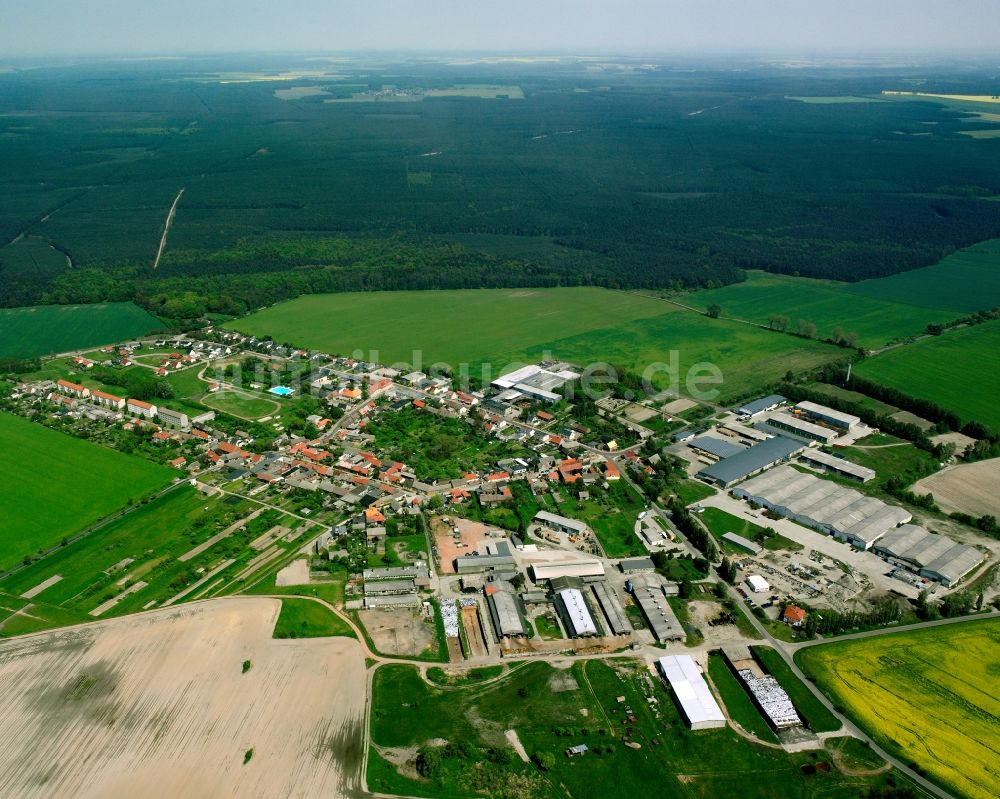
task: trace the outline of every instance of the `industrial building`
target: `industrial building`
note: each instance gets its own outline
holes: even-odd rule
[[[486,554],[470,554],[456,558],[454,563],[456,572],[460,574],[466,574],[487,571],[493,569],[501,569],[505,567],[515,568],[515,561],[511,552],[509,543],[504,541],[486,543]]]
[[[702,455],[715,460],[719,460],[731,457],[745,451],[746,447],[709,435],[703,435],[688,441],[688,446],[697,451]]]
[[[810,465],[824,470],[865,484],[876,477],[876,472],[872,469],[864,467],[818,449],[807,449],[800,454],[799,460]]]
[[[808,401],[803,401],[796,404],[796,410],[820,422],[848,431],[860,426],[861,422],[860,417],[835,410],[831,408]]]
[[[957,543],[945,536],[934,534],[917,525],[906,524],[886,534],[874,547],[873,551],[890,562],[950,587],[954,585],[984,561],[985,555],[974,547]]]
[[[911,520],[911,514],[902,507],[887,504],[873,497],[866,496],[857,491],[784,465],[749,480],[732,491],[733,495],[748,500],[779,514],[847,542],[858,548],[867,550],[880,538],[894,528]]]
[[[578,578],[593,577],[605,577],[605,568],[602,562],[598,560],[580,560],[578,561],[555,561],[531,564],[532,579],[537,583],[562,577],[574,577]]]
[[[747,403],[736,410],[739,415],[752,418],[761,414],[774,410],[782,405],[786,402],[786,398],[780,395],[771,395]]]
[[[415,585],[413,579],[400,579],[398,580],[380,580],[365,582],[363,588],[364,596],[394,595],[410,593],[416,591]]]
[[[570,535],[581,535],[587,530],[587,526],[584,522],[557,515],[546,511],[538,511],[533,519],[535,522],[557,531],[563,532]]]
[[[656,569],[652,559],[647,556],[624,558],[619,562],[619,567],[623,573],[628,574],[642,572],[652,572]]]
[[[760,593],[770,591],[770,586],[766,580],[759,575],[751,575],[747,577],[746,582],[751,591],[755,593]]]
[[[787,433],[807,441],[815,441],[829,445],[839,437],[839,432],[812,422],[803,417],[783,412],[774,414],[762,422],[757,423],[758,429],[773,430],[783,433]]]
[[[568,633],[572,638],[581,637],[596,636],[600,634],[594,619],[581,591],[573,588],[567,588],[555,593],[555,604],[562,618]]]
[[[626,635],[632,632],[631,624],[617,597],[605,581],[591,584],[591,589],[612,633],[616,635]]]
[[[727,488],[743,480],[786,460],[803,449],[804,445],[800,442],[784,436],[778,435],[704,468],[698,472],[698,476]]]
[[[660,642],[686,639],[686,633],[673,611],[668,602],[662,586],[655,583],[633,584],[632,589],[633,599],[640,609],[656,640]]]
[[[673,655],[659,658],[658,664],[659,670],[670,686],[678,704],[690,728],[696,730],[725,727],[726,723],[725,717],[693,659],[688,655]]]
[[[505,638],[523,636],[527,635],[527,631],[522,613],[513,594],[494,585],[489,585],[486,590],[486,600],[491,620],[498,640]]]
[[[528,396],[534,399],[541,399],[551,402],[557,402],[563,398],[554,391],[569,382],[579,378],[580,374],[570,370],[567,364],[557,364],[547,368],[537,365],[530,365],[506,374],[492,382],[491,386],[505,391],[506,398],[515,399],[519,396]]]
[[[748,539],[735,533],[727,532],[720,537],[724,542],[728,543],[753,555],[758,555],[763,551],[763,547]]]

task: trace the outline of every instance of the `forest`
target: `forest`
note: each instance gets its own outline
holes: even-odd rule
[[[0,306],[132,300],[169,321],[207,313],[236,314],[302,293],[363,290],[575,285],[667,289],[714,287],[742,281],[745,269],[856,281],[926,266],[957,249],[1000,233],[1000,146],[962,133],[992,126],[966,109],[935,100],[887,99],[878,93],[920,80],[927,90],[970,93],[991,85],[987,72],[921,67],[786,70],[769,64],[665,63],[640,68],[628,61],[464,64],[430,60],[355,58],[326,71],[296,58],[225,56],[131,63],[46,64],[0,73]],[[525,98],[424,97],[418,102],[327,102],[392,84],[402,90],[486,84],[520,86]],[[182,187],[184,191],[158,268],[152,266],[168,209]],[[799,96],[868,95],[871,103],[808,103]]]

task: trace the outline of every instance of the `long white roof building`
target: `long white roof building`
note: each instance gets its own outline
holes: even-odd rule
[[[688,655],[673,655],[660,658],[658,662],[661,673],[669,683],[685,717],[690,727],[695,730],[722,727],[726,724],[725,717],[693,659]]]

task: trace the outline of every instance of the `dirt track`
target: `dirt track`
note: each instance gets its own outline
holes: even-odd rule
[[[272,640],[271,633],[280,605],[273,599],[229,598],[0,643],[0,795],[14,797],[161,797],[165,796],[344,797],[360,791],[366,676],[362,650],[354,639]],[[246,674],[241,670],[245,659],[253,664]],[[252,748],[254,756],[244,765],[245,753]]]

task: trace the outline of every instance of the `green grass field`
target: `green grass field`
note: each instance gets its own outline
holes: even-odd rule
[[[894,340],[921,333],[928,323],[949,321],[957,315],[954,311],[909,304],[907,293],[888,293],[884,296],[870,297],[863,294],[848,294],[854,289],[850,284],[749,271],[746,282],[686,295],[680,301],[703,308],[715,303],[721,306],[723,315],[744,319],[767,325],[771,314],[786,315],[791,321],[791,330],[799,319],[816,324],[818,337],[829,337],[835,327],[840,326],[845,334],[853,332],[859,336],[859,344],[871,348],[878,348]]]
[[[459,364],[470,364],[473,378],[484,375],[483,364],[491,364],[490,374],[494,378],[512,364],[536,361],[546,356],[564,358],[584,366],[597,362],[616,363],[640,374],[653,363],[671,364],[671,351],[676,351],[681,391],[686,390],[686,373],[696,362],[711,362],[723,371],[722,395],[734,395],[780,378],[789,370],[809,369],[843,354],[831,346],[706,317],[648,297],[594,288],[563,288],[559,289],[382,292],[304,296],[228,323],[227,327],[337,354],[354,354],[386,363],[412,363],[414,349],[422,351],[422,367],[441,361],[457,369]],[[657,386],[668,387],[669,376],[660,371],[653,380]]]
[[[246,393],[229,390],[222,390],[215,394],[206,394],[200,399],[201,404],[213,409],[241,418],[249,420],[255,420],[261,417],[273,414],[280,410],[280,406],[277,401],[263,398]]]
[[[323,605],[310,599],[285,598],[281,600],[282,607],[273,632],[273,638],[304,638],[338,636],[356,637],[351,627]]]
[[[132,302],[88,305],[46,306],[0,309],[0,357],[32,357],[111,344],[142,335],[163,327],[161,322]]]
[[[761,544],[765,548],[771,550],[785,549],[797,552],[803,548],[800,544],[779,534],[765,536],[765,527],[737,517],[723,510],[712,507],[706,507],[698,516],[701,520],[717,538],[720,545],[727,551],[734,552],[740,554],[746,554],[744,550],[722,541],[721,536],[726,533],[734,533]]]
[[[904,301],[909,304],[964,313],[1000,306],[1000,239],[993,239],[953,253],[931,266],[886,277],[852,284],[847,289],[852,295],[890,302]]]
[[[137,499],[168,484],[176,475],[173,470],[69,436],[9,414],[0,414],[0,483],[0,530],[0,569],[12,566],[25,556],[54,545],[99,519],[123,507],[130,498]]]
[[[750,743],[728,728],[693,733],[686,728],[668,691],[636,661],[587,661],[563,670],[538,662],[513,667],[504,677],[491,685],[444,689],[428,685],[411,666],[386,665],[374,674],[371,722],[372,746],[368,763],[368,787],[374,792],[448,798],[479,796],[579,799],[615,794],[700,799],[735,796],[757,799],[777,796],[855,798],[884,778],[847,777],[836,770],[808,775],[799,766],[816,760],[807,753],[790,754]],[[414,779],[403,776],[379,752],[385,747],[418,747],[435,738],[447,739],[427,778]],[[507,729],[514,729],[529,756],[552,757],[544,770],[515,757],[503,735]],[[566,748],[584,742],[590,750],[580,758],[565,757]],[[630,705],[636,720],[627,722],[624,707]],[[626,740],[639,748],[625,747]]]
[[[967,622],[945,627],[889,634],[873,638],[811,647],[797,654],[798,663],[815,678],[822,689],[883,746],[907,762],[913,762],[932,779],[955,794],[973,799],[987,799],[998,795],[997,744],[1000,739],[1000,696],[996,689],[1000,651],[1000,621],[994,619]]]
[[[956,413],[965,421],[976,420],[1000,430],[1000,370],[996,369],[997,354],[1000,350],[1000,322],[993,321],[969,328],[958,329],[893,350],[859,363],[856,368],[858,374],[875,382],[894,387],[907,394],[931,400]]]

